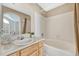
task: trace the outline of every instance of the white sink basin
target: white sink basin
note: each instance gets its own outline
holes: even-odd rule
[[[32,42],[32,39],[26,38],[25,38],[21,40],[15,40],[12,42],[16,45],[24,45],[28,44]]]

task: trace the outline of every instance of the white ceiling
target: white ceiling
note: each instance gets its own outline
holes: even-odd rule
[[[42,8],[44,9],[42,10],[48,11],[55,8],[64,4],[65,3],[38,3],[38,5]]]

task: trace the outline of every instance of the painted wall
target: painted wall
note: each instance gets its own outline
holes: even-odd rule
[[[73,43],[74,39],[75,39],[74,26],[74,16],[73,12],[68,12],[61,14],[49,17],[46,19],[46,32],[45,30],[46,36],[45,34],[46,40],[60,40],[68,42]]]
[[[40,13],[35,13],[35,36],[38,37],[44,37],[45,31],[45,17],[39,14]]]

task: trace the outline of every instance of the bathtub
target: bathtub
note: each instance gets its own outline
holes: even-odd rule
[[[53,41],[49,40],[47,41],[46,39],[44,46],[44,56],[75,56],[75,54],[74,49],[72,44],[67,42],[61,42],[61,43],[57,40],[51,40]]]

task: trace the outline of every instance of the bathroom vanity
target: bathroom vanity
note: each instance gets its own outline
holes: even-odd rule
[[[1,52],[3,53],[0,53],[0,55],[5,56],[42,56],[43,54],[43,40],[45,39],[38,39],[40,40],[35,40],[32,42],[26,45],[19,45],[21,46],[15,45],[11,45],[13,46],[13,49],[11,49],[12,47],[11,47],[7,49],[3,49]]]
[[[42,56],[43,54],[43,40],[45,39],[40,38],[36,38],[37,36],[36,37],[34,31],[30,31],[32,30],[31,27],[31,15],[26,14],[13,9],[7,7],[3,5],[2,6],[2,11],[3,9],[2,16],[3,17],[1,21],[2,21],[2,24],[0,26],[0,35],[1,33],[0,38],[0,56]],[[22,36],[23,34],[24,36],[25,37]],[[43,36],[38,36],[41,37]]]
[[[43,42],[41,41],[36,43],[35,43],[29,46],[17,51],[13,53],[9,54],[9,56],[42,56],[43,53],[42,52],[43,48],[42,50],[43,46]]]

